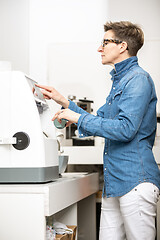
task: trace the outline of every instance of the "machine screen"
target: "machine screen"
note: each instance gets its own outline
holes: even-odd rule
[[[35,100],[39,101],[37,102],[41,102],[45,104],[46,104],[46,102],[43,95],[40,90],[35,84],[37,84],[37,82],[29,77],[27,76],[25,76],[27,79],[30,87],[35,98]]]

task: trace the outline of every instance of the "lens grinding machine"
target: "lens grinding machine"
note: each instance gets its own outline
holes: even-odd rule
[[[5,71],[0,73],[0,80],[1,92],[0,97],[1,107],[0,130],[0,183],[25,183],[48,182],[58,178],[58,148],[55,127],[51,120],[52,117],[47,103],[38,87],[34,86],[36,82],[21,72],[15,71]]]

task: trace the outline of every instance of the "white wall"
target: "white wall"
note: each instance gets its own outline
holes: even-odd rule
[[[67,0],[45,0],[31,0],[30,3],[30,74],[36,78],[41,82],[46,82],[54,86],[63,94],[67,97],[69,94],[73,94],[79,97],[83,97],[85,96],[95,101],[96,108],[102,104],[105,100],[106,93],[104,89],[109,93],[110,85],[110,80],[108,87],[106,83],[106,69],[99,64],[101,60],[97,50],[103,36],[103,25],[106,20],[107,10],[107,1],[103,0]]]
[[[119,1],[115,0],[108,0],[108,7],[109,9],[108,14],[108,18],[112,21],[128,20],[138,24],[143,27],[143,28],[145,35],[145,39],[160,39],[160,33],[159,29],[160,25],[160,1],[158,0],[133,0],[135,1],[129,0],[123,0]]]
[[[13,0],[15,1],[7,0],[0,0],[0,61],[10,61],[12,65],[12,69],[15,70],[20,70],[25,72],[28,73],[29,69],[29,54],[28,50],[29,42],[29,18],[28,13],[29,9],[28,0]]]
[[[103,24],[106,19],[107,5],[105,0],[64,0],[30,0],[30,71],[32,75],[39,76],[41,79],[46,78],[46,74],[47,68],[46,64],[47,58],[46,52],[48,47],[48,44],[53,43],[80,42],[94,42],[101,39],[102,35],[103,28]]]

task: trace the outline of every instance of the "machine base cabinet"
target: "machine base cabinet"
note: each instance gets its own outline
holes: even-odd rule
[[[94,239],[96,240],[96,199],[95,194],[92,195],[84,199],[61,211],[50,217],[49,224],[50,225],[52,225],[53,218],[56,221],[63,223],[68,226],[70,225],[75,226],[77,226],[76,233],[76,237],[75,239],[81,240],[90,239]],[[71,238],[65,238],[69,240]]]
[[[98,190],[98,173],[92,173],[84,176],[79,174],[77,177],[70,177],[63,178],[51,183],[39,184],[16,184],[18,185],[4,184],[0,185],[0,240],[8,240],[12,239],[17,240],[46,240],[46,221],[48,217],[53,216],[58,221],[68,225],[77,226],[76,240],[96,240],[96,193]]]
[[[21,194],[17,193],[13,194],[9,194],[5,193],[6,194],[0,194],[0,239],[3,240],[15,239],[17,240],[24,239],[22,240],[32,239],[36,240],[40,239],[44,239],[46,229],[45,228],[46,222],[45,224],[44,207],[43,194]]]

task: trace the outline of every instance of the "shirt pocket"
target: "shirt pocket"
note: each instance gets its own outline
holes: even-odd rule
[[[114,119],[117,115],[118,117],[119,111],[118,103],[120,98],[122,94],[122,90],[119,90],[115,93],[114,94],[112,98],[112,119]]]
[[[122,92],[122,90],[118,90],[113,96],[112,100],[113,98],[113,102],[114,100],[117,101],[120,99]]]

